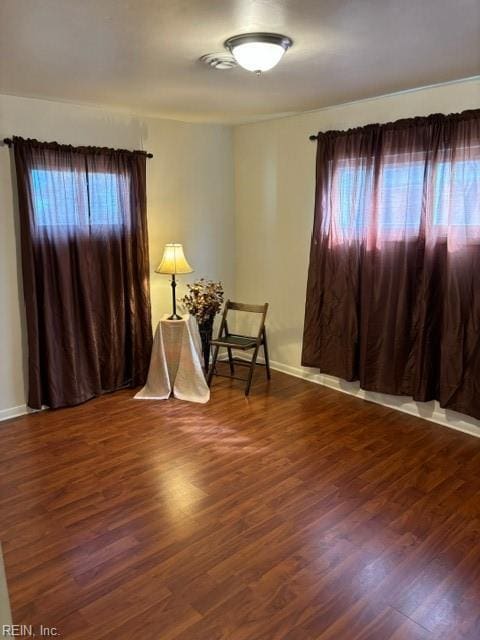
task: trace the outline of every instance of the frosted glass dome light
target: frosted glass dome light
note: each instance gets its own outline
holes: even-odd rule
[[[239,65],[247,70],[254,72],[258,74],[269,70],[276,66],[280,61],[287,49],[293,45],[292,40],[286,36],[278,34],[262,33],[254,33],[235,36],[229,39],[225,42],[225,46],[232,54]]]

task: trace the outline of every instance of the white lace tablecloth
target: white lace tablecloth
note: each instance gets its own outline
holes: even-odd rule
[[[155,333],[148,376],[146,384],[135,396],[136,399],[168,399],[172,393],[178,399],[194,402],[205,403],[210,400],[210,390],[207,385],[202,367],[202,358],[201,341],[196,320],[190,314],[179,320],[168,320],[167,314],[160,320]]]

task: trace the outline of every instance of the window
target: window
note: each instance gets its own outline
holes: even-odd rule
[[[471,233],[480,229],[480,203],[477,196],[480,171],[480,160],[473,160],[453,162],[439,162],[434,165],[432,179],[425,182],[426,161],[404,162],[400,159],[387,157],[378,172],[377,186],[374,190],[374,165],[365,161],[344,161],[339,163],[333,179],[332,213],[341,236],[357,236],[373,226],[377,233],[393,239],[399,233],[417,236],[424,211],[426,216],[426,223],[439,233],[448,228],[469,228]]]
[[[373,185],[374,175],[373,166],[362,162],[359,166],[350,166],[340,167],[339,176],[339,197],[338,201],[341,227],[345,230],[352,229],[359,231],[374,222],[377,230],[387,234],[396,230],[418,231],[422,204],[424,176],[424,167],[423,163],[401,164],[383,164],[378,177],[379,186],[373,203],[374,193]],[[366,202],[371,203],[371,208],[364,207]]]
[[[38,169],[31,169],[30,174],[30,181],[32,190],[33,210],[36,225],[40,227],[87,227],[91,229],[100,226],[117,226],[122,225],[124,217],[121,206],[122,198],[122,193],[128,193],[129,184],[128,177],[120,174],[105,172],[84,172],[68,170]]]
[[[480,173],[480,160],[471,160],[452,163],[438,163],[436,170],[433,216],[434,225],[445,226],[466,226],[471,228],[480,226],[480,202],[478,198],[478,184]]]

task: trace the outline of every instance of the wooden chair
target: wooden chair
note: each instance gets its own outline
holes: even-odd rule
[[[214,347],[212,363],[209,370],[207,380],[210,387],[213,375],[246,381],[245,395],[248,396],[250,391],[254,370],[256,365],[262,363],[257,363],[257,358],[260,347],[263,346],[267,379],[271,378],[265,322],[268,307],[268,303],[257,305],[238,303],[227,300],[224,310],[217,339],[211,340],[210,345]],[[258,333],[256,337],[230,333],[228,329],[227,315],[230,310],[235,311],[240,311],[261,314],[261,319]],[[216,373],[215,368],[220,348],[226,348],[228,353],[228,358],[230,369],[230,375],[228,376]],[[232,354],[232,349],[244,351],[253,350],[253,355],[251,361],[246,361],[238,358],[234,358]],[[234,364],[250,367],[247,379],[234,376],[235,372]]]

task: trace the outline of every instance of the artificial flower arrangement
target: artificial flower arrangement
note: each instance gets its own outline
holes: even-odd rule
[[[196,317],[199,325],[203,324],[218,313],[222,307],[224,292],[222,283],[202,278],[191,284],[187,284],[188,293],[182,299],[183,304],[190,314]]]

